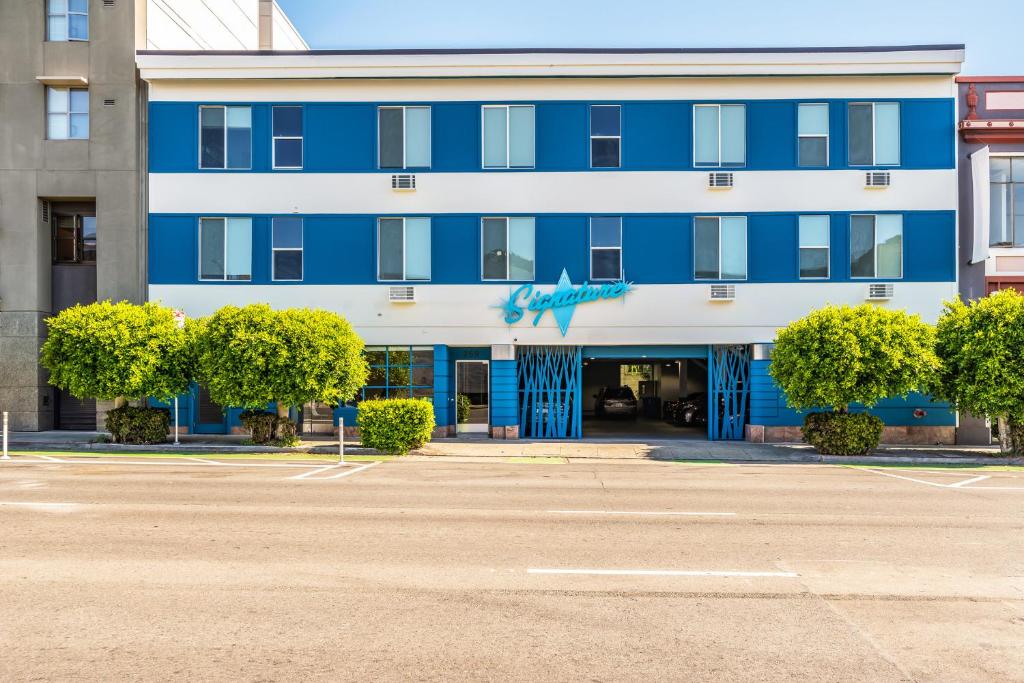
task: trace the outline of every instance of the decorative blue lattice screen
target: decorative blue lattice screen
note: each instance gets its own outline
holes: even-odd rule
[[[749,346],[732,345],[734,346],[712,346],[709,352],[709,383],[711,387],[711,399],[709,409],[709,438],[713,440],[743,440],[749,400],[750,370],[751,355]]]
[[[580,438],[582,427],[582,359],[580,347],[558,347],[525,346],[517,348],[517,364],[520,399],[520,436],[528,438]]]

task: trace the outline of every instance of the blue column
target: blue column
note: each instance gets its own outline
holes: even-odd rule
[[[518,409],[518,380],[516,360],[491,360],[491,393],[490,397],[491,417],[491,423],[493,427],[501,427],[518,426],[519,422]]]
[[[434,345],[434,396],[433,401],[436,426],[441,427],[449,426],[454,424],[451,407],[453,403],[452,387],[453,383],[450,373],[448,346],[444,345]]]

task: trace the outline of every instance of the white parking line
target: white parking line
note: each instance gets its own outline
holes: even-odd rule
[[[90,458],[80,458],[61,459],[45,457],[48,462],[77,465],[137,465],[148,466],[225,467],[233,467],[248,468],[252,467],[277,468],[323,468],[321,464],[299,463],[254,463],[211,461],[207,465],[197,461],[200,459],[191,459],[187,462],[181,461],[142,461],[120,460],[94,460]]]
[[[648,516],[734,516],[738,513],[732,512],[679,511],[644,511],[592,510],[548,510],[547,513],[558,514],[601,515],[625,515]]]
[[[960,488],[972,483],[988,479],[991,477],[989,476],[981,475],[949,485],[952,488]]]
[[[676,577],[737,577],[760,578],[798,578],[799,574],[792,572],[736,571],[698,570],[652,570],[630,569],[575,569],[553,568],[529,568],[526,573],[541,575],[584,575],[607,576],[653,576]]]
[[[293,476],[287,478],[291,479],[304,479],[318,473],[345,466],[343,463],[335,463],[326,466],[322,466],[317,469],[315,469]]]
[[[36,510],[50,512],[70,512],[76,510],[79,504],[74,503],[55,503],[33,502],[20,502],[0,501],[0,507],[23,507]]]
[[[971,484],[990,479],[991,475],[981,475],[957,482],[948,484],[937,483],[911,477],[904,476],[869,468],[854,468],[860,470],[874,473],[880,475],[940,488],[977,491],[978,490],[990,491],[995,490],[1024,490],[1024,487],[984,486],[969,486]]]
[[[365,465],[354,467],[350,464],[344,463],[340,463],[292,476],[287,478],[293,480],[299,480],[318,481],[329,480],[346,477],[380,464],[380,461],[369,463]],[[315,476],[321,473],[339,468],[346,468],[344,471],[326,476]]]
[[[326,477],[322,477],[321,479],[336,479],[352,475],[380,464],[380,461],[375,461],[348,471]]]

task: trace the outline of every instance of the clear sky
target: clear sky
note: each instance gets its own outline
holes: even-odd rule
[[[1024,0],[887,0],[872,3],[847,0],[351,0],[278,0],[312,48],[545,47],[679,47],[852,46],[934,43],[964,43],[968,47],[964,74],[1024,75]]]

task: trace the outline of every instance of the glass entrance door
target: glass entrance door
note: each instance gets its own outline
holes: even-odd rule
[[[456,364],[456,389],[457,433],[489,433],[489,361],[459,360]]]

